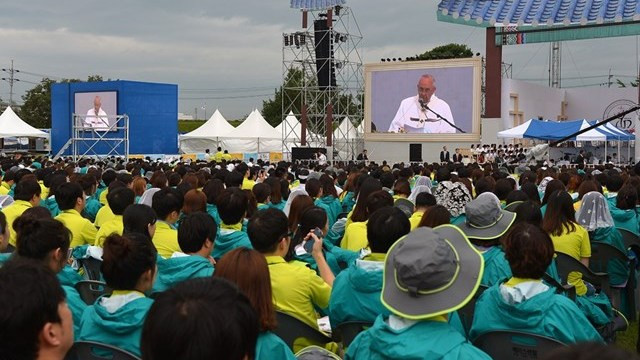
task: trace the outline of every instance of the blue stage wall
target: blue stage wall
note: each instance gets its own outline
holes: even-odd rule
[[[72,135],[72,117],[75,107],[74,95],[78,92],[90,92],[113,91],[117,92],[117,115],[129,115],[129,154],[178,154],[178,143],[177,139],[178,85],[129,81],[105,81],[103,82],[83,82],[54,84],[51,89],[51,108],[52,120],[51,139],[52,151],[55,155],[64,145]],[[97,147],[97,154],[106,154],[109,148],[106,143]],[[107,137],[123,137],[122,131],[108,133]],[[71,147],[64,154],[71,155]]]

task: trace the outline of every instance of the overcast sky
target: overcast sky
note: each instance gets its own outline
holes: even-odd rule
[[[44,0],[23,1],[3,1],[0,13],[0,68],[9,66],[12,58],[15,62],[15,68],[32,73],[65,78],[85,78],[91,74],[99,74],[105,78],[174,83],[179,85],[179,112],[192,114],[198,106],[199,118],[203,117],[201,108],[206,102],[207,114],[218,108],[228,120],[245,116],[254,108],[261,108],[262,103],[282,81],[281,34],[300,28],[300,12],[289,8],[289,0],[191,1],[146,0],[142,1]],[[352,9],[364,37],[362,52],[364,63],[378,62],[380,58],[407,57],[445,43],[455,42],[467,44],[476,52],[484,53],[484,29],[436,21],[437,0],[402,0],[393,2],[378,0],[349,0],[348,4]],[[604,83],[610,70],[614,75],[635,76],[637,69],[637,37],[563,42],[562,85],[577,86]],[[546,84],[549,48],[548,43],[504,47],[503,61],[513,64],[513,77]],[[33,85],[26,82],[39,82],[41,77],[19,73],[20,82],[14,88],[16,102]],[[0,98],[8,101],[9,89],[7,81],[0,81]]]

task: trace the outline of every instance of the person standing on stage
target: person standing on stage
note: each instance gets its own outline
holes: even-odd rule
[[[440,153],[440,161],[441,163],[448,162],[446,163],[450,162],[450,156],[449,152],[446,147],[447,146],[443,146],[443,150]]]
[[[365,148],[357,157],[357,160],[362,161],[366,161],[368,160],[367,151]]]

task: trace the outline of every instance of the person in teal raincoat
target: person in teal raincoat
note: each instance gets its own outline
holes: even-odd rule
[[[490,359],[488,355],[475,347],[447,322],[448,314],[464,306],[470,299],[480,285],[483,268],[483,261],[482,257],[459,229],[452,225],[443,225],[433,229],[425,227],[418,228],[396,242],[391,247],[385,261],[381,302],[392,313],[388,317],[378,316],[372,327],[360,333],[349,346],[345,356],[346,360],[375,359]]]
[[[57,274],[62,287],[66,294],[68,307],[71,311],[74,323],[74,333],[77,337],[81,317],[87,306],[74,287],[76,283],[83,279],[72,268],[67,265],[67,256],[71,239],[71,235],[61,222],[49,218],[38,219],[22,216],[14,221],[14,227],[17,233],[17,244],[29,244],[29,246],[24,245],[16,247],[15,254],[23,258],[33,259],[42,262]]]
[[[556,294],[554,289],[544,284],[541,280],[554,255],[554,246],[548,234],[540,228],[528,223],[518,223],[503,240],[506,256],[514,276],[503,282],[493,285],[480,296],[476,304],[473,322],[469,338],[474,339],[487,332],[498,330],[515,330],[550,337],[566,344],[587,341],[603,342],[602,338],[575,303],[563,295]]]
[[[248,204],[248,197],[246,193],[238,188],[229,188],[224,190],[218,199],[218,209],[222,222],[219,234],[216,238],[212,255],[214,259],[219,259],[228,252],[236,248],[241,247],[253,248],[246,232],[242,230],[243,226],[243,220],[246,215]]]
[[[342,206],[337,194],[333,179],[328,174],[324,174],[319,178],[321,190],[317,196],[309,195],[313,198],[315,198],[315,205],[322,208],[326,211],[328,219],[329,228],[331,228],[342,211]]]
[[[370,247],[372,253],[362,259],[357,260],[339,274],[334,281],[329,304],[329,319],[333,329],[346,321],[363,321],[373,323],[379,315],[389,316],[390,312],[381,304],[380,295],[382,289],[384,260],[386,254],[393,243],[410,232],[410,224],[406,216],[400,209],[393,207],[386,207],[373,212],[367,225],[367,236]]]
[[[49,176],[52,176],[49,180],[49,195],[47,199],[43,200],[44,203],[44,207],[46,207],[54,218],[61,213],[57,202],[55,198],[56,191],[58,187],[62,184],[67,182],[67,178],[65,174],[56,173]]]
[[[97,183],[94,175],[88,174],[81,177],[79,181],[83,189],[84,194],[86,198],[86,203],[84,208],[82,212],[82,216],[88,219],[93,223],[95,220],[96,216],[102,205],[96,195]]]
[[[615,223],[615,227],[625,229],[637,235],[640,235],[638,217],[636,210],[636,207],[638,196],[636,189],[631,185],[627,184],[622,187],[618,193],[616,199],[616,205],[610,208],[611,215]]]
[[[193,278],[202,277],[209,277],[214,273],[213,259],[211,255],[217,231],[217,228],[214,221],[207,213],[201,212],[196,212],[186,216],[183,220],[178,232],[178,241],[180,248],[183,252],[175,252],[171,258],[165,259],[159,257],[157,261],[157,276],[153,288],[153,292],[163,292],[177,283]]]
[[[203,188],[203,192],[207,195],[207,202],[206,211],[214,220],[219,230],[222,222],[216,205],[216,201],[218,197],[224,189],[224,185],[222,181],[218,179],[213,179],[208,181]]]
[[[496,195],[487,191],[465,205],[466,222],[457,225],[465,234],[476,248],[481,252],[484,259],[484,270],[481,284],[484,286],[491,286],[499,281],[510,277],[511,273],[509,266],[500,247],[500,238],[507,232],[514,222],[516,217],[515,213],[501,209],[500,201]]]
[[[257,210],[263,210],[269,208],[271,188],[268,184],[264,183],[258,183],[253,186],[252,190],[251,190],[256,199],[257,205]]]
[[[0,269],[0,301],[2,305],[2,338],[0,342],[0,350],[2,359],[66,359],[65,355],[73,345],[74,335],[72,316],[66,300],[66,296],[52,271],[44,267],[41,263],[16,259],[11,261]]]
[[[217,265],[215,277],[225,279],[237,285],[241,291],[247,295],[251,304],[258,314],[260,333],[257,340],[255,359],[260,360],[280,359],[291,360],[296,359],[290,348],[276,335],[272,331],[277,327],[275,309],[273,305],[271,285],[269,275],[269,271],[266,259],[262,254],[254,250],[246,248],[238,248],[228,253]]]
[[[103,261],[101,269],[107,284],[114,292],[110,295],[101,297],[83,313],[77,338],[81,341],[93,341],[111,345],[140,356],[140,339],[144,322],[148,311],[154,301],[144,295],[151,290],[156,274],[156,266],[157,252],[149,238],[145,235],[137,233],[130,233],[122,236],[114,234],[107,237],[104,244]]]
[[[598,192],[589,192],[583,196],[581,207],[576,214],[576,221],[589,232],[589,237],[591,242],[601,242],[606,243],[615,247],[622,252],[626,254],[627,250],[624,244],[621,233],[615,227],[615,223],[609,210],[608,202],[603,195]],[[627,262],[621,262],[620,260],[614,259],[606,265],[606,269],[593,268],[596,271],[609,273],[610,285],[617,286],[624,285],[628,279],[629,273],[629,267]],[[595,266],[591,262],[590,266]]]
[[[600,242],[608,244],[616,248],[626,255],[627,251],[621,233],[617,228],[609,210],[609,203],[603,195],[596,191],[587,193],[583,197],[581,206],[576,215],[576,221],[589,232],[589,239],[594,247],[593,242]],[[609,274],[610,285],[618,287],[625,287],[629,278],[629,262],[618,259],[614,259],[605,264],[601,264],[590,261],[589,265],[592,270],[598,272],[605,272]],[[618,304],[623,310],[626,315],[630,315],[629,303]]]
[[[283,197],[282,193],[282,189],[279,178],[271,176],[264,180],[264,183],[268,184],[271,188],[270,197],[270,202],[267,204],[269,208],[274,208],[279,210],[283,212],[286,204],[286,200]]]
[[[326,237],[328,229],[328,220],[326,212],[321,207],[313,206],[304,210],[300,216],[298,228],[292,239],[287,256],[285,258],[286,261],[298,260],[308,264],[309,267],[319,273],[317,265],[312,255],[303,247],[303,238],[312,231],[319,229],[322,233],[322,237]],[[352,261],[358,258],[358,253],[353,251],[345,250],[323,241],[323,252],[326,261],[334,275],[337,276],[342,270],[340,262],[347,264]]]

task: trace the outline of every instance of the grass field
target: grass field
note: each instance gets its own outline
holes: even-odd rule
[[[629,328],[625,332],[621,332],[617,334],[616,343],[618,346],[634,353],[636,352],[636,343],[638,336],[638,321],[630,322]]]

